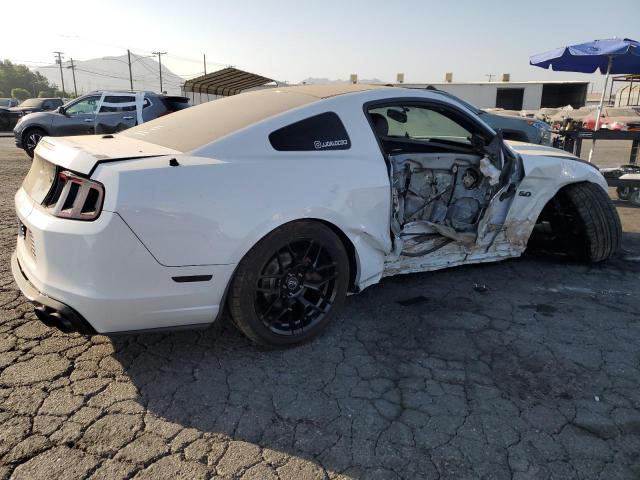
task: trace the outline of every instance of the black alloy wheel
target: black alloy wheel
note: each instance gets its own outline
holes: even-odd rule
[[[35,149],[42,138],[45,134],[43,130],[37,129],[32,129],[27,132],[25,136],[24,143],[24,148],[27,154],[31,157],[33,157]]]
[[[238,267],[231,285],[229,304],[234,323],[254,342],[265,345],[284,346],[302,342],[319,333],[329,322],[335,311],[344,302],[349,276],[349,261],[343,244],[333,231],[319,222],[301,221],[285,225],[265,237],[247,254]]]
[[[322,321],[330,310],[337,293],[338,265],[328,250],[319,242],[310,238],[296,240],[287,244],[268,260],[257,280],[254,305],[258,317],[267,328],[278,335],[296,335]]]

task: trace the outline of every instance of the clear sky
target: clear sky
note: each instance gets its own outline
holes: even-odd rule
[[[27,11],[6,17],[0,32],[0,57],[36,65],[52,61],[54,49],[65,52],[65,57],[81,60],[125,53],[126,47],[141,55],[157,50],[169,52],[164,61],[175,73],[190,77],[202,72],[202,54],[206,52],[210,71],[230,64],[282,81],[297,82],[307,77],[348,78],[352,72],[362,78],[377,78],[383,81],[394,81],[397,72],[404,72],[406,82],[437,82],[443,80],[445,72],[454,72],[454,81],[485,81],[485,74],[511,73],[512,80],[558,79],[601,80],[600,75],[569,74],[547,71],[527,65],[530,55],[568,44],[616,36],[640,39],[640,0],[521,1],[517,0],[341,0],[303,1],[275,0],[263,1],[147,0],[59,1],[29,0]]]

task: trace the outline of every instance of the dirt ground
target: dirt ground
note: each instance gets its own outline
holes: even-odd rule
[[[110,337],[63,334],[40,323],[13,283],[9,263],[17,234],[13,196],[30,164],[25,155],[14,147],[11,138],[0,138],[0,479],[160,478],[325,479],[467,478],[522,479],[571,478],[640,479],[640,209],[616,201],[624,225],[624,248],[616,258],[601,265],[584,265],[538,255],[491,264],[389,278],[346,301],[345,307],[323,336],[306,345],[285,351],[270,351],[252,346],[233,329]],[[625,164],[629,147],[602,142],[596,153],[596,164]]]

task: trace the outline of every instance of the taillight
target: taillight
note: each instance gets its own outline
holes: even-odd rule
[[[43,205],[49,209],[52,215],[63,218],[90,221],[95,219],[99,216],[102,206],[104,194],[104,188],[101,184],[77,175],[68,171],[63,171],[58,173],[57,180],[52,190],[43,203]]]

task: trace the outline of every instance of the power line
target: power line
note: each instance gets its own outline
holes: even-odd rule
[[[149,66],[147,66],[143,61],[140,65],[146,70],[151,73],[154,77],[154,79],[157,75],[157,73],[155,71],[151,70]],[[138,59],[144,58],[146,57],[141,57],[136,55],[134,55],[138,57]]]
[[[74,68],[78,71],[95,75],[103,77],[116,79],[123,80],[128,80],[128,77],[126,77],[115,75],[108,74],[90,70],[89,70],[77,67]]]
[[[139,62],[140,66],[149,74],[135,75],[130,74],[125,76],[95,67],[84,67],[81,62],[79,66],[76,60],[64,61],[62,56],[63,52],[59,52],[61,56],[59,64],[56,58],[55,65],[41,65],[49,62],[44,62],[28,60],[15,60],[13,61],[35,64],[37,69],[45,69],[56,68],[61,69],[61,66],[67,69],[71,69],[74,77],[74,91],[76,91],[77,85],[77,79],[75,79],[75,72],[81,72],[89,75],[120,80],[128,80],[130,88],[133,81],[140,82],[147,84],[159,78],[159,71],[152,69],[146,62]],[[162,76],[162,86],[168,86],[174,88],[182,88],[185,79],[179,77],[199,76],[203,72],[192,72],[186,75],[181,75],[175,74],[176,77],[165,78],[164,73]],[[154,56],[139,55],[129,51],[130,54],[136,58],[130,60],[132,65],[142,59]],[[117,58],[107,58],[110,60],[118,61],[128,66],[129,55],[125,60]],[[163,56],[165,52],[160,52]],[[60,78],[63,80],[62,73]]]
[[[202,72],[201,71],[193,73],[185,74],[181,74],[171,71],[171,73],[177,76],[181,77],[198,76],[202,74]],[[149,72],[155,77],[157,78],[157,73],[154,71],[150,69],[150,67],[143,62],[143,63],[140,64],[143,68]],[[174,81],[172,82],[171,80],[163,79],[163,83],[177,83]],[[138,57],[136,61],[143,58],[149,58],[147,57],[141,57],[134,54],[131,54]]]

